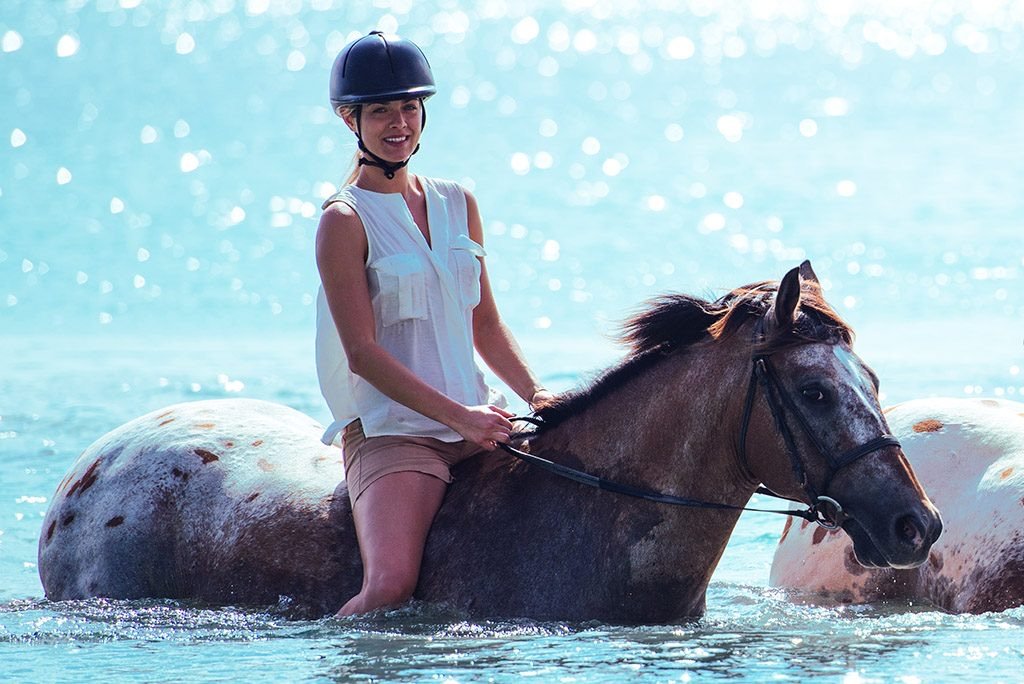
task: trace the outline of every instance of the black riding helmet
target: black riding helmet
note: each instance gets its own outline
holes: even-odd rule
[[[422,51],[411,41],[376,30],[344,46],[335,60],[331,74],[330,97],[335,113],[342,117],[342,107],[357,106],[356,119],[359,150],[372,159],[360,158],[359,163],[382,168],[389,179],[394,177],[396,171],[407,165],[409,159],[399,163],[388,162],[369,151],[363,143],[361,135],[361,106],[367,103],[416,98],[421,101],[421,129],[425,126],[426,114],[422,102],[437,91],[428,61]]]

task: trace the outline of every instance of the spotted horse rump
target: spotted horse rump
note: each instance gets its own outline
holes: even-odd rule
[[[927,601],[942,609],[957,613],[999,611],[1024,605],[1024,404],[1007,400],[935,398],[910,401],[887,409],[886,416],[917,476],[943,515],[944,532],[930,551],[928,563],[914,569],[868,569],[854,562],[849,540],[803,524],[786,524],[770,572],[770,584],[799,592],[806,600],[863,603],[889,599]]]
[[[341,449],[320,443],[321,426],[311,418],[282,405],[248,399],[201,401],[176,405],[147,414],[115,429],[87,448],[60,484],[44,520],[39,546],[40,576],[48,598],[58,600],[99,596],[125,598],[157,597],[188,598],[218,604],[245,603],[272,605],[301,588],[303,601],[311,614],[336,610],[340,594],[361,576],[358,563],[338,549],[356,542],[350,526],[343,523],[348,513],[348,497],[342,479]]]

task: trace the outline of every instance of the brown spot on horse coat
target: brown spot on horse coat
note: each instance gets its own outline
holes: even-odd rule
[[[231,448],[234,446],[234,442],[227,439],[224,443],[225,448]]]
[[[194,426],[194,427],[202,429],[212,429],[216,426],[215,425],[214,423],[199,423]]]
[[[248,498],[247,496],[246,502],[250,503],[256,499],[260,494],[259,492],[253,492]]]
[[[174,418],[169,418],[169,419],[162,421],[157,425],[161,427],[166,425],[177,420]]]
[[[77,492],[80,495],[95,483],[98,478],[96,471],[102,460],[98,458],[86,471],[83,475],[69,490],[66,496],[69,498]]]
[[[928,561],[931,568],[937,572],[942,570],[944,564],[944,560],[941,554],[933,550],[930,554]]]
[[[64,518],[61,522],[61,526],[66,527],[70,525],[75,519],[75,514],[72,513],[64,517]]]
[[[182,471],[176,467],[173,467],[171,473],[175,477],[181,479],[186,482],[188,481],[189,477],[188,473]]]
[[[912,428],[915,433],[934,432],[940,431],[944,426],[942,422],[934,419],[926,419],[914,424]]]
[[[805,529],[809,524],[809,522],[807,519],[803,519],[802,518],[800,527],[801,531]]]
[[[825,538],[827,531],[824,527],[818,526],[814,531],[812,537],[812,544],[817,545]]]
[[[155,419],[159,421],[160,420],[164,418],[165,418],[173,413],[173,410],[169,410],[157,416],[156,417]]]
[[[1014,467],[1009,467],[1005,469],[1000,473],[1000,478],[1005,480],[1011,476],[1014,472]]]
[[[260,446],[265,442],[261,439],[258,439],[251,443],[251,447],[256,447]]]
[[[217,455],[205,449],[199,448],[194,449],[194,453],[201,458],[204,464],[208,464],[219,459]]]
[[[124,520],[123,516],[115,516],[106,522],[105,527],[116,527],[122,524]]]
[[[790,530],[792,525],[793,519],[792,517],[787,517],[785,523],[783,531],[780,538],[779,543],[780,544],[784,542]]]
[[[258,468],[265,472],[270,472],[274,470],[275,466],[271,463],[262,458],[257,461]]]

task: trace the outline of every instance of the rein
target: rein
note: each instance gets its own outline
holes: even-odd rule
[[[628,485],[599,477],[581,470],[575,469],[523,451],[504,443],[498,443],[500,448],[523,461],[562,477],[584,485],[611,492],[663,504],[688,507],[725,510],[748,511],[796,516],[812,522],[822,523],[821,517],[812,506],[802,510],[765,509],[744,507],[731,504],[701,501]],[[541,420],[530,416],[518,416],[508,419],[514,422],[528,422],[538,425],[544,424]],[[769,491],[759,488],[758,492],[785,499]]]
[[[802,510],[787,510],[752,508],[723,503],[702,501],[641,488],[605,479],[575,468],[559,464],[503,443],[497,444],[503,450],[524,461],[560,476],[588,486],[649,501],[671,505],[710,509],[746,511],[787,515],[802,518],[829,530],[837,529],[848,516],[837,500],[824,495],[818,495],[809,481],[797,443],[786,419],[787,412],[793,415],[804,434],[824,457],[828,464],[824,487],[827,492],[832,479],[838,471],[862,457],[888,446],[900,446],[900,442],[890,434],[883,434],[834,457],[811,428],[810,423],[790,397],[784,391],[769,361],[769,354],[754,354],[753,367],[745,399],[739,439],[739,452],[744,469],[749,473],[746,454],[746,440],[758,387],[762,390],[778,431],[783,439],[796,478],[812,503]],[[783,500],[797,501],[778,494],[760,485],[755,492]],[[509,420],[543,426],[543,421],[536,417],[520,416]],[[759,319],[755,331],[755,339],[763,338],[763,319]]]

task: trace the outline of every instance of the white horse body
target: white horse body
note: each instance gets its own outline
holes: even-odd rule
[[[187,402],[154,411],[113,430],[84,451],[59,486],[43,524],[39,546],[40,574],[48,597],[55,600],[93,596],[137,598],[145,596],[196,597],[222,603],[247,594],[247,588],[263,580],[269,588],[258,598],[272,604],[279,597],[269,586],[295,584],[289,577],[323,576],[317,586],[335,584],[360,569],[339,561],[328,550],[346,540],[338,520],[347,508],[347,493],[342,482],[341,449],[319,442],[323,427],[306,415],[280,404],[247,399]],[[324,609],[338,602],[312,591],[310,601]],[[190,577],[204,577],[201,588]]]
[[[889,599],[922,599],[953,612],[981,612],[1006,609],[1024,604],[1024,403],[990,399],[935,399],[913,400],[888,409],[885,415],[920,481],[943,516],[944,532],[932,548],[928,563],[914,570],[869,570],[854,562],[849,538],[806,524],[786,525],[772,564],[769,584],[829,599],[857,603]]]

